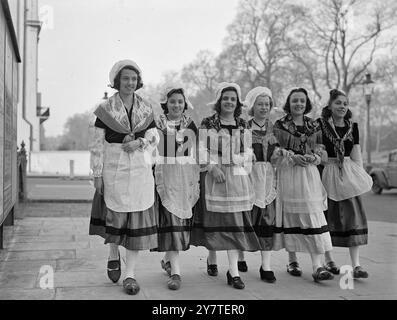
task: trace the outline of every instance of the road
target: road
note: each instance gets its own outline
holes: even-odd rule
[[[91,180],[72,180],[64,178],[28,178],[28,198],[35,200],[41,199],[58,200],[90,200],[93,198],[94,190]],[[397,189],[392,189],[394,190],[385,191],[380,195],[376,195],[371,192],[369,192],[362,197],[365,207],[368,220],[373,221],[380,221],[397,223]]]

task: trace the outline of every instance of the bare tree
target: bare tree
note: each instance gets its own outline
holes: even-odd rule
[[[228,36],[225,41],[226,46],[219,58],[222,60],[223,70],[227,70],[230,75],[239,76],[241,82],[246,83],[247,87],[251,88],[258,85],[265,85],[276,91],[285,84],[283,77],[285,70],[285,66],[288,62],[289,58],[289,52],[284,40],[287,33],[292,32],[303,13],[302,7],[294,4],[288,1],[264,0],[242,0],[239,7],[239,11],[234,21],[228,28]]]
[[[309,78],[313,85],[313,89],[320,96],[315,78],[322,73],[322,79],[325,86],[329,88],[340,88],[347,93],[354,87],[360,84],[365,73],[374,60],[376,53],[388,46],[388,39],[382,36],[387,34],[387,31],[396,27],[395,15],[397,6],[395,1],[383,1],[379,3],[365,0],[321,0],[306,17],[305,22],[306,27],[302,26],[299,40],[291,43],[289,47],[292,55],[296,61],[305,67]],[[319,72],[318,68],[319,64],[324,69]],[[312,62],[317,60],[317,64]]]

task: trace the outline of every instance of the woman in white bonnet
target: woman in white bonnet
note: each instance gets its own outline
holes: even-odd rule
[[[245,165],[252,162],[252,153],[251,146],[244,143],[247,126],[247,122],[240,117],[242,111],[241,92],[240,87],[234,83],[221,83],[216,93],[216,100],[210,104],[214,106],[215,114],[203,120],[200,129],[206,132],[208,136],[200,132],[200,161],[208,156],[210,160],[207,168],[207,173],[202,174],[200,184],[200,199],[195,208],[195,215],[191,241],[194,246],[205,246],[210,252],[207,262],[207,272],[214,276],[218,275],[214,251],[227,251],[229,265],[226,275],[227,283],[237,289],[242,289],[246,286],[239,275],[238,264],[238,250],[249,251],[255,251],[260,250],[260,243],[254,231],[251,220],[251,212],[254,201],[254,191]]]
[[[164,258],[161,262],[163,269],[168,273],[169,277],[167,284],[170,290],[178,290],[181,285],[181,273],[179,261],[179,251],[187,251],[190,246],[190,236],[193,218],[193,213],[192,209],[199,197],[199,168],[195,157],[197,128],[193,120],[185,114],[186,109],[193,108],[182,86],[166,86],[161,96],[160,103],[164,112],[156,122],[160,135],[160,142],[158,146],[158,156],[155,168],[156,189],[159,197],[158,206],[159,221],[158,232],[158,246],[156,250],[160,252],[165,252]]]
[[[114,282],[118,281],[121,276],[120,245],[126,248],[126,267],[123,285],[125,293],[135,295],[141,289],[135,278],[135,268],[140,250],[152,249],[157,247],[157,224],[154,206],[154,179],[152,169],[153,162],[152,153],[158,142],[158,134],[155,125],[153,112],[151,104],[134,92],[142,86],[142,73],[136,63],[130,60],[123,60],[116,63],[111,70],[109,77],[111,87],[117,91],[114,95],[99,104],[94,113],[97,117],[95,124],[95,131],[90,145],[91,159],[91,168],[93,173],[96,195],[94,199],[90,227],[90,234],[97,234],[105,238],[105,244],[109,243],[110,250],[107,266],[108,277]]]
[[[256,233],[261,243],[261,265],[259,272],[261,280],[271,283],[277,281],[271,268],[271,250],[279,250],[283,247],[280,233],[277,233],[276,224],[276,198],[277,194],[275,170],[272,164],[282,152],[276,138],[273,133],[273,126],[269,118],[270,113],[273,107],[272,91],[266,87],[257,87],[248,92],[245,103],[248,108],[248,114],[253,117],[248,123],[252,133],[252,146],[254,154],[254,164],[250,175],[255,191],[255,199],[254,206],[252,210],[252,219]]]

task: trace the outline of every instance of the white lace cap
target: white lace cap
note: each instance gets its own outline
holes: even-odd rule
[[[241,89],[239,85],[235,83],[221,82],[223,83],[219,83],[218,86],[216,93],[216,99],[213,101],[207,104],[209,106],[214,106],[221,97],[222,91],[226,88],[231,87],[236,89],[237,93],[237,97],[240,103],[243,104],[243,102],[241,99]]]
[[[247,109],[248,107],[248,110],[251,110],[258,96],[259,96],[263,95],[268,96],[272,99],[272,93],[270,89],[266,87],[256,87],[248,92],[246,96],[244,104]]]
[[[137,70],[142,80],[142,73],[140,69],[136,63],[134,61],[130,60],[121,60],[114,64],[109,74],[109,75],[110,86],[113,87],[114,85],[114,80],[119,72],[125,67],[128,66],[130,66]]]
[[[182,86],[174,85],[170,86],[166,86],[162,91],[160,94],[160,98],[159,102],[162,104],[163,104],[167,103],[168,99],[167,96],[172,90],[175,90],[179,89],[182,91],[186,101],[188,108],[193,109],[194,109],[193,105],[192,104],[188,98],[186,92],[183,88]]]

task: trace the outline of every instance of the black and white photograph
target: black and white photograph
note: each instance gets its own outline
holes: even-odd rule
[[[136,308],[145,307],[144,314],[155,318],[228,317],[250,318],[258,301],[397,300],[397,0],[0,0],[0,302],[33,300],[50,301],[135,301]]]

